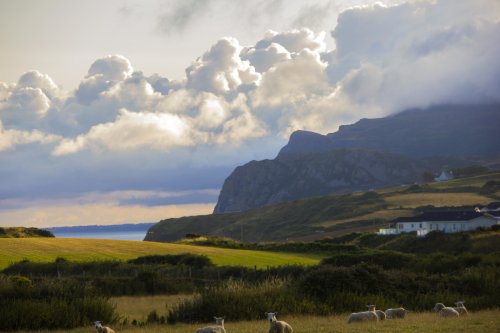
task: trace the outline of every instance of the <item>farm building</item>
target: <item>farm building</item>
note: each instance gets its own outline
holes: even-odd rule
[[[500,212],[496,212],[460,211],[448,211],[444,212],[426,212],[420,215],[412,217],[401,217],[391,221],[395,228],[381,229],[377,232],[382,235],[397,234],[405,232],[417,232],[417,235],[424,236],[428,233],[434,231],[440,231],[448,233],[474,230],[481,227],[488,228],[500,223]]]

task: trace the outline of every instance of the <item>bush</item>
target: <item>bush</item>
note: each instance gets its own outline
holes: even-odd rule
[[[199,268],[213,266],[213,264],[207,256],[201,255],[190,254],[186,253],[187,254],[171,255],[151,255],[139,257],[128,261],[129,263],[141,265],[160,264],[178,265],[182,265],[194,267]]]
[[[93,288],[70,281],[60,280],[42,280],[38,282],[33,282],[28,278],[20,276],[14,276],[10,278],[0,275],[0,331],[26,330],[57,329],[68,329],[86,325],[97,319],[108,322],[113,322],[118,319],[114,306],[105,298],[97,294]]]
[[[203,290],[197,298],[183,302],[169,312],[167,319],[168,323],[186,322],[211,321],[214,315],[223,316],[230,320],[250,320],[261,319],[265,311],[277,311],[281,314],[289,314],[293,313],[312,314],[316,313],[325,314],[329,313],[329,309],[321,304],[312,302],[306,298],[300,297],[295,293],[294,289],[290,287],[290,281],[282,279],[270,279],[257,284],[240,281],[228,280],[222,283]]]

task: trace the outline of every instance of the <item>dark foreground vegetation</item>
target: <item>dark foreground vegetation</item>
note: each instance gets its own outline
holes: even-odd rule
[[[110,296],[194,293],[198,295],[183,302],[166,313],[151,313],[147,320],[170,323],[211,321],[216,308],[218,314],[224,314],[231,321],[260,318],[263,312],[272,309],[283,315],[307,314],[322,315],[347,312],[362,308],[367,304],[376,304],[380,309],[402,305],[413,311],[428,310],[437,302],[451,304],[458,300],[466,300],[468,308],[475,310],[500,307],[500,252],[498,248],[499,231],[491,230],[465,234],[448,235],[436,233],[419,240],[411,234],[390,238],[367,234],[353,234],[340,239],[309,243],[281,244],[260,244],[266,248],[322,252],[325,257],[319,265],[310,267],[296,266],[273,267],[266,269],[214,266],[207,257],[189,254],[148,256],[124,262],[118,261],[79,263],[59,259],[52,263],[36,263],[25,261],[9,266],[0,275],[0,330],[69,328],[85,325],[94,320],[116,323],[122,320],[109,300]],[[476,239],[489,239],[478,246]],[[388,247],[393,244],[397,250]]]
[[[54,237],[54,235],[49,231],[41,229],[30,227],[0,227],[0,238],[15,238],[38,237]]]

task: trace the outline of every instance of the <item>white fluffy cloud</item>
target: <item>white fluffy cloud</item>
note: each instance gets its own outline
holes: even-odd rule
[[[240,54],[242,48],[239,43],[235,38],[223,38],[217,42],[214,46],[201,57],[196,60],[191,66],[186,69],[187,81],[187,87],[193,89],[211,92],[218,94],[231,92],[242,86],[257,85],[260,79],[260,74],[256,72],[254,67],[247,61],[241,59]]]
[[[31,131],[23,131],[12,129],[5,129],[1,121],[0,122],[0,154],[2,151],[15,149],[16,145],[21,145],[33,143],[50,144],[59,141],[61,138],[55,135],[47,134],[37,130]]]
[[[61,142],[55,149],[53,154],[57,156],[74,153],[90,146],[97,149],[104,148],[111,150],[121,150],[136,149],[142,147],[148,147],[156,149],[166,149],[178,146],[191,146],[194,142],[188,132],[188,124],[178,116],[164,113],[163,114],[147,113],[135,113],[122,109],[117,119],[113,122],[100,124],[92,127],[88,133],[77,137],[74,139],[67,139]]]

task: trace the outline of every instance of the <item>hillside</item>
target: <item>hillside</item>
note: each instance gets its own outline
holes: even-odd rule
[[[281,155],[273,160],[253,161],[236,168],[225,181],[213,213],[222,213],[244,211],[250,209],[299,199],[336,193],[344,193],[421,182],[425,172],[437,173],[445,166],[464,166],[467,162],[454,158],[413,158],[391,153],[358,149],[339,149],[321,153],[316,153]]]
[[[304,131],[298,131],[292,134],[288,143],[273,160],[252,161],[235,169],[225,181],[220,193],[214,213],[236,212],[278,203],[327,194],[342,193],[406,184],[421,181],[424,173],[437,174],[445,168],[451,168],[474,164],[489,165],[497,168],[500,154],[500,136],[496,124],[500,123],[500,104],[492,105],[451,105],[435,106],[424,109],[407,110],[395,115],[377,119],[362,119],[354,124],[341,126],[337,132],[325,135]]]
[[[243,212],[177,218],[164,220],[150,228],[145,240],[167,242],[179,240],[189,233],[229,237],[247,242],[300,240],[312,240],[327,237],[338,237],[351,232],[371,231],[387,225],[392,219],[402,216],[413,216],[429,206],[453,208],[467,206],[471,210],[475,204],[486,204],[500,200],[500,189],[497,184],[500,180],[500,171],[473,177],[462,178],[440,183],[429,183],[422,185],[415,185],[364,192],[316,197],[253,209]]]
[[[38,237],[54,237],[54,235],[49,231],[41,229],[30,227],[0,227],[0,238],[15,238]]]

